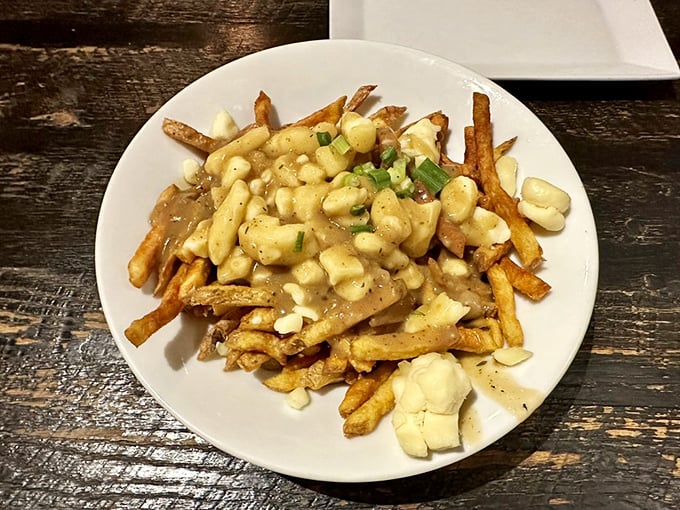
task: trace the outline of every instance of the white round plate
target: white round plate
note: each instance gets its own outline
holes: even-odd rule
[[[268,390],[254,374],[241,371],[223,372],[223,361],[197,362],[197,343],[207,324],[184,317],[175,320],[137,349],[122,334],[129,323],[157,306],[158,302],[148,291],[133,288],[128,282],[126,264],[148,229],[147,219],[159,193],[170,183],[180,181],[182,160],[196,155],[161,132],[163,117],[176,118],[206,133],[219,109],[227,109],[241,127],[252,121],[252,103],[261,89],[270,96],[281,123],[296,120],[343,95],[351,95],[361,84],[379,85],[366,108],[371,111],[388,104],[408,106],[410,120],[440,109],[451,118],[447,154],[462,161],[463,127],[471,123],[472,91],[481,91],[490,96],[495,142],[519,136],[511,153],[519,162],[518,183],[526,176],[541,176],[570,193],[572,202],[565,229],[557,235],[539,236],[546,260],[540,274],[554,290],[538,305],[519,298],[517,311],[526,333],[526,346],[535,356],[511,371],[517,383],[540,392],[539,404],[559,382],[576,354],[588,326],[596,292],[598,261],[596,230],[591,209],[581,181],[570,160],[546,127],[522,104],[492,82],[467,69],[432,55],[393,45],[363,41],[325,40],[282,46],[247,56],[217,69],[182,90],[155,113],[132,140],[115,169],[103,199],[96,236],[96,273],[102,306],[115,341],[134,374],[158,402],[195,433],[223,451],[276,472],[309,479],[340,482],[376,481],[409,476],[452,464],[484,448],[513,429],[521,421],[477,389],[473,404],[482,430],[477,440],[453,451],[433,454],[429,459],[413,459],[401,452],[388,416],[370,436],[345,439],[337,406],[345,390],[340,387],[313,394],[311,404],[299,412],[287,406],[284,395]]]

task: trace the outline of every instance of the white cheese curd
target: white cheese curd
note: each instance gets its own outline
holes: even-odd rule
[[[214,118],[211,128],[211,134],[213,138],[230,141],[239,133],[239,129],[231,115],[226,110],[221,110]]]
[[[415,166],[419,165],[427,158],[436,163],[439,163],[440,153],[437,143],[437,136],[441,128],[435,125],[429,119],[425,118],[420,120],[405,130],[403,134],[399,137],[400,146],[402,153],[415,160]]]
[[[408,361],[400,362],[398,372],[393,381],[393,389],[395,397],[395,406],[392,422],[399,444],[406,453],[415,457],[427,457],[429,450],[443,450],[460,446],[459,427],[458,421],[460,407],[471,390],[471,384],[467,375],[454,356],[448,353],[429,353]]]
[[[310,397],[308,391],[303,387],[297,387],[286,395],[286,401],[288,405],[294,409],[299,410],[307,406],[310,402]]]

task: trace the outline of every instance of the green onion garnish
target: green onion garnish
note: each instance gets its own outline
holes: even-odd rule
[[[410,198],[412,197],[414,192],[415,192],[415,187],[413,183],[409,183],[411,184],[406,188],[399,190],[398,189],[395,193],[398,198]]]
[[[297,253],[298,253],[302,252],[304,236],[304,231],[298,231],[297,234],[296,240],[293,251]]]
[[[444,170],[428,158],[426,158],[412,173],[412,178],[415,180],[420,180],[428,189],[435,196],[448,182],[451,178]]]
[[[366,175],[368,171],[375,170],[375,167],[372,162],[369,161],[355,166],[352,171],[355,175],[361,176]]]
[[[320,146],[326,146],[330,144],[332,140],[331,134],[326,131],[322,131],[324,132],[317,132],[316,134],[318,142]]]
[[[342,180],[342,186],[345,187],[357,187],[360,185],[360,181],[359,176],[353,173],[348,173],[350,174],[345,175]]]
[[[387,170],[390,175],[392,185],[397,185],[401,183],[406,177],[406,160],[401,158],[393,162],[393,165]]]
[[[344,155],[352,148],[342,134],[340,134],[334,139],[330,142],[330,146],[339,154]]]
[[[380,157],[384,167],[390,167],[398,157],[398,152],[394,146],[389,146],[381,152]]]
[[[354,216],[360,216],[366,212],[366,206],[363,204],[355,204],[350,207],[350,214]]]
[[[364,232],[373,232],[374,229],[372,225],[368,224],[359,224],[355,225],[351,225],[350,230],[352,234],[356,234]]]
[[[391,179],[390,175],[387,170],[381,168],[367,171],[366,173],[374,182],[375,186],[378,191],[391,186]]]

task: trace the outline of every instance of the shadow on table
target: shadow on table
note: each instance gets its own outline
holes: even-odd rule
[[[453,465],[431,472],[407,478],[381,482],[361,483],[329,483],[286,477],[291,481],[303,487],[331,497],[374,505],[413,504],[454,497],[468,492],[502,478],[535,452],[540,451],[559,423],[563,422],[583,384],[593,343],[592,322],[578,353],[562,381],[540,407],[528,418],[511,432],[485,449]]]

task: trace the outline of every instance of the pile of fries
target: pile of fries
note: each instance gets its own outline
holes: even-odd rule
[[[464,161],[455,163],[443,150],[449,133],[449,118],[439,111],[402,127],[406,107],[386,106],[367,116],[357,113],[376,87],[366,84],[348,100],[346,95],[290,125],[273,126],[270,98],[262,91],[254,102],[254,122],[229,139],[214,138],[176,120],[165,119],[163,129],[167,135],[204,153],[205,160],[195,167],[186,187],[171,185],[160,196],[150,218],[150,229],[128,264],[129,280],[138,288],[155,279],[155,294],[161,298],[157,308],[131,324],[124,334],[136,346],[141,346],[148,338],[182,312],[215,319],[198,348],[198,359],[226,358],[225,370],[272,370],[263,383],[271,390],[288,393],[299,388],[317,390],[336,383],[348,385],[339,409],[346,437],[368,434],[395,405],[391,383],[399,362],[432,352],[491,353],[505,347],[523,346],[523,331],[515,312],[515,291],[538,302],[551,288],[534,273],[542,262],[542,250],[527,219],[518,212],[517,200],[502,187],[495,163],[513,147],[514,139],[493,146],[489,97],[473,93],[473,125],[464,128]],[[467,219],[463,221],[454,213],[460,204],[449,197],[455,185],[472,197],[470,209],[492,217],[510,232],[499,242],[473,242]]]

